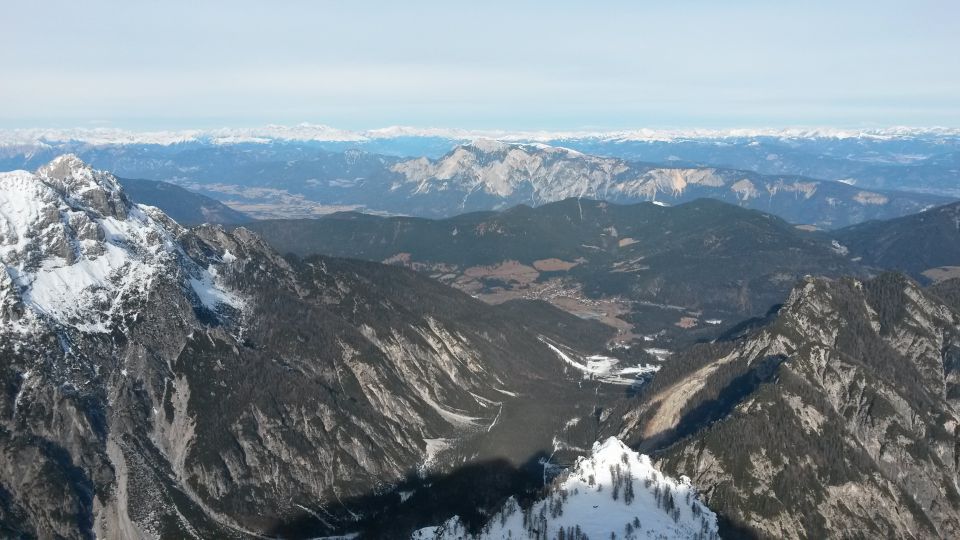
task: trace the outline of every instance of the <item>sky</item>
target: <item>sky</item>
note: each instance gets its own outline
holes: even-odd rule
[[[954,0],[840,1],[679,0],[655,2],[480,1],[340,2],[298,1],[4,1],[0,42],[0,127],[117,127],[129,129],[170,129],[236,127],[312,122],[352,130],[398,125],[484,129],[608,129],[655,128],[960,126],[960,2]]]

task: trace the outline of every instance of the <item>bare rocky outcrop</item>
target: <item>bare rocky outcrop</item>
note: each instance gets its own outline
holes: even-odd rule
[[[775,319],[766,326],[734,342],[695,349],[677,363],[703,363],[706,367],[694,371],[680,366],[653,385],[642,406],[628,414],[618,428],[643,446],[660,449],[657,458],[666,471],[690,476],[703,490],[707,502],[728,520],[729,530],[780,538],[847,537],[953,538],[960,534],[960,499],[958,487],[958,411],[950,398],[952,385],[950,352],[960,344],[960,314],[901,275],[886,274],[868,281],[809,279],[798,285]],[[697,379],[697,387],[678,398],[668,390]],[[663,394],[682,401],[666,411]]]
[[[916,196],[898,193],[866,191],[841,182],[814,179],[795,175],[763,175],[754,172],[713,167],[663,166],[587,154],[557,146],[479,140],[458,146],[437,159],[419,158],[393,163],[388,169],[396,178],[389,178],[389,192],[384,202],[368,203],[371,208],[396,207],[402,213],[426,216],[446,216],[467,211],[495,209],[520,204],[536,206],[573,197],[588,198],[620,203],[648,201],[671,205],[703,198],[717,199],[741,206],[773,213],[791,222],[830,228],[886,217],[896,217],[925,209],[924,204],[909,200]]]

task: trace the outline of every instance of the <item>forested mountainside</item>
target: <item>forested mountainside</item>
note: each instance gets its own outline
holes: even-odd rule
[[[884,221],[871,221],[835,231],[831,234],[850,249],[851,255],[861,258],[863,263],[874,267],[902,271],[917,279],[925,281],[938,281],[960,276],[960,203],[953,203],[901,218]]]
[[[857,275],[861,270],[841,246],[797,228],[773,216],[705,198],[670,208],[647,203],[620,205],[585,199],[570,199],[533,208],[522,206],[503,211],[467,214],[444,220],[396,217],[389,218],[353,213],[336,214],[315,220],[268,220],[248,225],[281,253],[320,253],[378,261],[410,267],[493,303],[516,297],[544,299],[581,316],[594,317],[619,329],[621,339],[664,333],[668,341],[688,342],[716,337],[746,317],[761,316],[785,299],[795,281],[806,275]]]
[[[157,207],[178,223],[185,226],[193,226],[205,223],[232,225],[237,225],[250,222],[252,218],[214,199],[166,182],[138,179],[118,179],[127,196],[136,203]]]
[[[845,537],[951,538],[960,532],[960,498],[957,485],[959,317],[955,302],[942,299],[956,287],[925,291],[903,275],[885,274],[868,281],[811,278],[797,287],[778,314],[767,324],[735,340],[697,346],[673,358],[642,391],[637,403],[609,416],[610,429],[641,449],[654,452],[656,462],[668,474],[689,476],[700,489],[705,501],[726,522],[723,528],[739,535],[786,538]]]

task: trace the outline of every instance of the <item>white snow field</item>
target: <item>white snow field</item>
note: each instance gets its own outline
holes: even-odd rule
[[[719,539],[716,515],[699,500],[696,490],[685,476],[677,480],[661,474],[651,463],[649,458],[632,450],[614,436],[603,442],[594,443],[591,455],[579,458],[574,467],[557,478],[549,488],[548,495],[524,509],[512,498],[494,515],[479,534],[471,535],[456,516],[441,525],[420,529],[412,535],[415,540],[447,540],[463,538],[494,539],[610,539]]]

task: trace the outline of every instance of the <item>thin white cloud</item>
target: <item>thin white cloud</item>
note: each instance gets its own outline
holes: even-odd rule
[[[230,10],[217,3],[82,3],[53,1],[5,5],[5,29],[0,35],[0,125],[22,125],[45,120],[79,124],[95,118],[121,124],[140,121],[185,123],[211,118],[238,123],[311,119],[344,125],[422,124],[469,125],[506,122],[514,126],[685,124],[910,123],[960,123],[960,56],[947,53],[960,48],[960,36],[942,21],[960,18],[960,4],[919,0],[908,8],[891,2],[809,2],[801,6],[740,0],[727,2],[556,4],[489,2],[468,5],[433,2],[412,5],[295,2],[267,3],[237,1]]]

